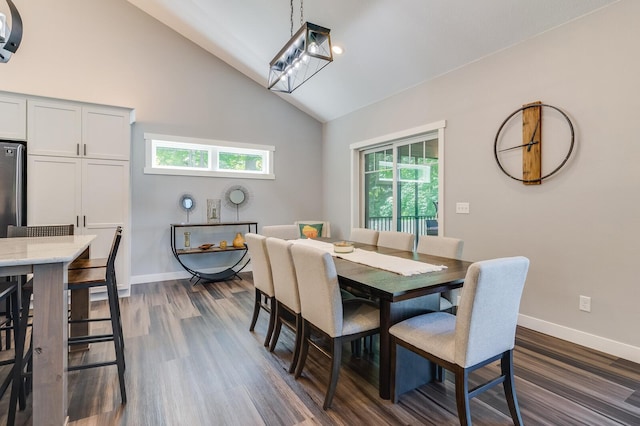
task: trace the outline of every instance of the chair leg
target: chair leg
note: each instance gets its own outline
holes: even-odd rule
[[[459,420],[461,426],[466,426],[471,425],[470,402],[468,384],[468,373],[467,369],[456,366],[456,371],[454,371],[455,379],[456,402]]]
[[[116,358],[116,362],[118,373],[122,404],[126,404],[127,400],[124,373],[125,367],[124,354],[122,344],[122,340],[118,335],[120,329],[120,325],[118,317],[118,309],[115,304],[119,304],[117,292],[112,282],[107,282],[107,290],[111,317],[111,321]]]
[[[303,334],[301,343],[299,359],[296,367],[294,376],[296,379],[300,377],[304,367],[308,353],[309,346],[310,330],[306,320],[302,319],[302,334]]]
[[[264,346],[266,347],[268,346],[272,336],[275,325],[275,313],[276,309],[275,304],[275,297],[269,297],[268,299],[271,310],[270,314],[269,319],[268,329],[265,337]]]
[[[275,326],[269,347],[269,352],[273,352],[277,344],[281,330],[282,324],[281,312],[282,308],[277,300],[274,300],[275,304],[272,310],[273,310],[272,314],[275,318]]]
[[[328,409],[331,405],[335,392],[339,376],[340,369],[341,365],[342,351],[342,338],[332,338],[332,363],[330,381],[327,390],[323,406],[324,410]]]
[[[8,327],[11,326],[15,327],[19,321],[18,319],[12,316],[13,308],[11,299],[7,299],[4,303],[5,303],[5,316],[6,322],[5,324],[7,328],[5,330],[5,350],[11,349],[11,343],[12,329]]]
[[[255,291],[255,298],[253,315],[249,331],[254,331],[255,326],[257,321],[261,306],[261,298],[262,294],[261,291],[256,288]]]
[[[293,373],[299,361],[300,355],[300,349],[301,343],[303,339],[302,320],[301,314],[296,314],[296,335],[295,339],[294,348],[293,358],[289,369],[289,373]]]
[[[12,301],[12,313],[14,320],[15,356],[15,360],[13,368],[12,388],[11,389],[9,409],[7,417],[7,425],[14,425],[16,413],[18,403],[21,411],[26,408],[26,399],[24,383],[22,375],[24,362],[23,362],[25,339],[28,321],[28,314],[31,292],[25,291],[21,296],[17,291]],[[20,303],[20,297],[22,297],[22,303]]]
[[[509,350],[503,354],[501,361],[501,370],[502,374],[505,378],[503,385],[507,403],[515,426],[519,426],[523,424],[520,412],[515,389],[515,384],[513,370],[513,351]]]
[[[433,365],[433,369],[434,381],[437,382],[442,383],[444,380],[445,376],[443,367],[434,363]]]

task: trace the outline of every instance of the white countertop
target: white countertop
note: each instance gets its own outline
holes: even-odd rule
[[[63,262],[69,262],[73,260],[88,247],[92,240],[96,239],[96,235],[75,235],[71,236],[43,237],[7,238],[0,238],[0,267],[11,266],[41,264]]]

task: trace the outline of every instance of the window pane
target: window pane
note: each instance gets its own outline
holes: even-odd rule
[[[198,168],[207,169],[208,167],[209,155],[207,150],[202,150],[179,148],[157,147],[155,152],[156,166],[181,167]]]
[[[218,165],[220,170],[254,171],[263,172],[263,156],[255,154],[241,154],[229,152],[220,152],[218,157],[219,163]]]

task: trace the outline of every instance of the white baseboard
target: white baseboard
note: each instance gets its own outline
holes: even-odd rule
[[[172,280],[183,279],[189,279],[192,277],[191,274],[185,271],[176,271],[174,272],[131,276],[130,281],[131,286],[132,285],[153,282]],[[251,266],[250,264],[241,271],[244,272],[248,272],[252,270]],[[219,267],[218,269],[207,270],[203,270],[203,272],[212,272],[212,273],[220,271]]]
[[[176,271],[167,273],[153,274],[131,276],[130,281],[131,286],[132,285],[153,282],[181,279],[187,279],[191,278],[191,274],[185,271]]]
[[[603,337],[595,335],[528,316],[519,314],[518,325],[558,338],[612,355],[638,363],[640,363],[640,347],[630,345]]]

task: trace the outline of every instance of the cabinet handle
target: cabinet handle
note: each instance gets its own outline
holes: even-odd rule
[[[86,216],[87,215],[83,216],[83,227],[87,228],[86,227]]]
[[[80,154],[80,144],[77,144],[77,151],[76,149],[77,153],[77,156],[81,155]]]
[[[84,156],[88,155],[87,154],[87,144],[84,144]]]
[[[76,216],[76,227],[79,227],[79,216]]]

